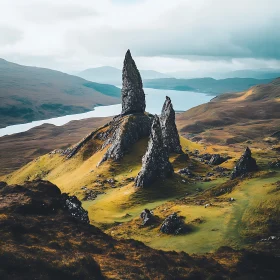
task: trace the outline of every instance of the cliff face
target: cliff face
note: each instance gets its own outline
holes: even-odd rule
[[[144,113],[146,108],[145,95],[143,89],[142,80],[139,72],[129,50],[128,50],[125,57],[122,74],[122,114]]]
[[[166,149],[164,145],[161,127],[159,118],[156,114],[152,124],[150,137],[147,150],[142,160],[142,167],[138,175],[135,180],[135,187],[147,187],[151,184],[156,181],[157,178],[166,178],[172,176],[173,172],[173,168],[169,160],[168,154]]]
[[[160,118],[162,130],[163,139],[164,145],[169,153],[182,153],[182,149],[180,143],[179,136],[175,121],[175,113],[171,100],[167,95],[166,99],[161,112],[161,116]]]

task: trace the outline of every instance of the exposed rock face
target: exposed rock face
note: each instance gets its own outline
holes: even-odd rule
[[[130,50],[128,50],[125,56],[122,75],[122,114],[143,113],[145,112],[146,105],[141,76],[131,55]]]
[[[159,118],[156,114],[152,124],[150,137],[147,150],[142,160],[142,167],[140,171],[135,180],[135,187],[147,187],[154,182],[159,178],[164,178],[172,176],[173,172],[173,168],[169,160],[168,154],[166,148],[164,147],[161,127]]]
[[[116,161],[118,161],[122,159],[126,152],[128,152],[132,145],[142,138],[146,137],[150,134],[151,122],[150,117],[144,114],[138,114],[134,115],[124,116],[119,116],[114,119],[110,124],[109,128],[105,134],[102,132],[96,136],[106,140],[102,146],[102,150],[109,145],[110,145],[107,151],[98,165],[109,159]]]
[[[182,153],[182,149],[180,143],[179,136],[175,121],[175,113],[171,100],[167,95],[162,110],[160,119],[161,121],[162,132],[164,145],[169,153]]]
[[[160,231],[167,234],[176,234],[183,233],[185,230],[185,225],[183,220],[179,217],[178,217],[176,213],[173,213],[165,219],[161,226]]]
[[[256,161],[251,155],[251,150],[247,147],[244,153],[241,157],[236,164],[236,165],[233,170],[231,177],[231,179],[235,179],[236,177],[240,177],[245,175],[249,172],[257,171],[258,169],[258,165],[257,167]]]

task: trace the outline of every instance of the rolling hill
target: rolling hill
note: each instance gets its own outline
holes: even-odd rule
[[[77,113],[85,112],[91,110],[94,106],[115,104],[119,103],[120,89],[114,86],[90,82],[81,78],[56,71],[48,69],[34,67],[24,66],[13,63],[0,59],[0,120],[0,127],[42,119]]]
[[[110,84],[119,85],[121,84],[121,80],[122,72],[120,69],[108,66],[104,66],[102,67],[90,68],[80,72],[76,74],[78,76],[93,82],[103,83]],[[145,79],[153,79],[166,78],[170,76],[156,71],[150,70],[140,70],[141,76]]]
[[[211,78],[182,79],[168,78],[163,79],[144,80],[144,87],[158,89],[174,90],[187,91],[195,91],[207,93],[215,95],[223,94],[224,93],[237,92],[245,90],[255,85],[266,83],[270,82],[273,79],[264,79],[260,80],[251,78],[231,78],[218,80]]]
[[[177,116],[177,123],[182,133],[198,140],[204,140],[210,143],[220,143],[225,144],[238,143],[253,140],[258,141],[271,136],[279,130],[280,126],[280,78],[266,84],[255,86],[246,91],[239,93],[228,94],[219,96],[213,99],[208,103],[193,108],[184,113]]]

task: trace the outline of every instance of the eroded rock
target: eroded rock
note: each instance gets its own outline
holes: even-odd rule
[[[147,150],[142,160],[142,167],[140,171],[135,180],[135,187],[147,187],[151,184],[155,182],[159,178],[165,178],[169,177],[173,175],[173,168],[169,160],[168,154],[166,148],[164,147],[161,127],[159,118],[156,114],[152,124],[150,137]]]
[[[174,214],[169,215],[163,222],[160,228],[160,231],[167,234],[179,234],[184,232],[185,230],[185,226],[184,222],[182,218],[178,217],[177,213],[172,213]]]
[[[182,148],[180,144],[179,136],[175,121],[175,113],[171,100],[167,95],[161,113],[160,121],[161,121],[162,132],[164,145],[169,153],[182,153]]]
[[[256,161],[251,155],[251,151],[248,146],[245,151],[241,157],[236,164],[231,175],[231,179],[235,179],[235,178],[243,176],[250,172],[257,171],[258,169],[258,165],[257,167]]]
[[[145,209],[141,212],[140,217],[142,220],[142,225],[144,226],[151,225],[153,223],[154,217],[151,211],[147,209]]]
[[[145,95],[143,90],[143,86],[141,77],[136,65],[131,55],[130,50],[128,50],[125,57],[122,74],[122,114],[144,113],[146,108]]]

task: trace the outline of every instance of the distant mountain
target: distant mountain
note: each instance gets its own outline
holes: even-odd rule
[[[108,66],[102,66],[104,67],[90,68],[85,70],[79,73],[77,73],[77,77],[78,76],[91,81],[101,83],[106,83],[110,84],[119,85],[121,84],[122,71],[120,69]],[[150,70],[140,70],[141,75],[143,80],[144,79],[153,79],[166,78],[171,76],[156,71]]]
[[[163,79],[156,79],[144,80],[144,87],[158,89],[174,90],[187,91],[193,91],[209,93],[215,95],[225,93],[242,91],[247,89],[255,85],[266,83],[270,82],[273,79],[263,79],[261,80],[249,78],[231,78],[218,80],[211,78],[182,79],[168,78]]]
[[[0,96],[1,100],[0,107],[0,128],[9,125],[28,122],[41,119],[45,119],[69,114],[85,112],[93,109],[94,106],[103,105],[107,105],[119,103],[120,89],[115,86],[90,82],[79,77],[66,74],[61,72],[43,68],[24,66],[9,62],[0,58]]]
[[[197,140],[204,140],[211,143],[216,143],[229,144],[243,142],[249,140],[253,140],[260,141],[267,137],[274,135],[279,132],[280,122],[280,77],[270,83],[255,86],[244,92],[221,95],[213,99],[209,102],[193,108],[177,116],[177,122],[181,132],[195,138]]]
[[[230,72],[223,74],[219,75],[223,78],[233,78],[237,77],[242,78],[246,78],[265,79],[272,79],[280,77],[280,69],[273,69],[267,68],[269,69],[255,69],[239,70]]]

